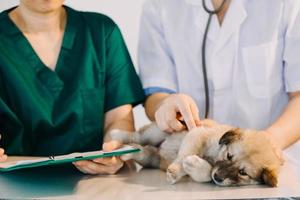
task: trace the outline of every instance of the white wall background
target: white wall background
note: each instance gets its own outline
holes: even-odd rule
[[[107,15],[113,19],[119,26],[121,30],[129,50],[135,66],[137,66],[137,45],[139,29],[139,22],[141,11],[142,5],[145,0],[66,0],[65,4],[73,8],[78,10],[99,12]],[[148,123],[148,120],[144,113],[144,110],[142,106],[139,106],[134,109],[136,127],[138,128],[147,123]],[[10,8],[18,4],[19,0],[0,0],[0,11]]]

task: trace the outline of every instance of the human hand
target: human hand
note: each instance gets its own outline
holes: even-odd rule
[[[0,162],[5,162],[7,158],[7,154],[6,156],[5,151],[3,148],[0,148]],[[0,134],[0,138],[1,140],[1,136]]]
[[[125,163],[118,157],[109,157],[105,158],[98,158],[93,160],[89,160],[79,161],[73,163],[78,170],[86,174],[95,174],[93,175],[100,174],[114,174],[118,172],[122,167]],[[111,141],[103,144],[103,150],[106,151],[111,151],[120,148],[123,144],[117,141]]]
[[[199,111],[197,106],[193,99],[189,96],[184,94],[172,94],[165,99],[164,99],[159,107],[155,113],[155,119],[158,126],[161,130],[168,132],[180,131],[187,128],[190,130],[194,128],[200,124]],[[182,118],[185,124],[181,122],[180,118]]]
[[[0,162],[5,162],[7,158],[7,154],[6,156],[5,152],[3,148],[0,148]]]

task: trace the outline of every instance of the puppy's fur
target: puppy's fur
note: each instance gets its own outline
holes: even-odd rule
[[[133,145],[142,149],[140,153],[122,156],[123,160],[133,159],[144,167],[160,168],[167,171],[167,181],[173,184],[180,180],[183,176],[188,175],[195,181],[200,182],[207,182],[212,180],[218,185],[222,186],[245,185],[263,183],[273,187],[277,186],[277,177],[280,169],[281,161],[277,155],[266,137],[254,130],[243,130],[234,128],[226,125],[222,125],[210,120],[206,120],[205,125],[194,129],[189,132],[185,131],[169,134],[162,131],[153,123],[143,128],[137,132],[131,133],[118,130],[114,130],[109,133],[109,139],[118,140],[124,143]]]

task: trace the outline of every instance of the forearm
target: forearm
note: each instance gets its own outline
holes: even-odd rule
[[[135,131],[134,124],[134,120],[133,116],[132,107],[131,105],[124,105],[112,110],[107,112],[105,115],[105,121],[104,130],[105,134],[114,129],[120,129],[126,131],[132,132]]]
[[[165,93],[155,93],[151,95],[146,99],[145,106],[145,110],[146,114],[151,121],[154,121],[155,119],[155,113],[158,108],[164,99],[168,97],[171,94]]]
[[[300,118],[300,92],[298,92],[290,95],[290,100],[284,112],[267,130],[268,133],[274,138],[277,145],[282,149],[284,149],[288,147],[300,139],[300,122],[299,124]]]
[[[106,127],[105,132],[106,133],[110,131],[111,130],[115,129],[119,129],[131,132],[135,131],[133,118],[132,113],[130,114],[131,116],[127,118],[123,118],[115,121],[108,126]]]

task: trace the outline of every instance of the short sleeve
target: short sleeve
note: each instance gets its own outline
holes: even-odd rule
[[[284,71],[285,87],[287,92],[293,92],[300,91],[300,58],[299,54],[300,50],[300,3],[293,1],[295,5],[290,5],[288,8],[289,10],[285,12],[290,14],[289,15],[285,37],[284,58]]]
[[[105,112],[117,107],[127,104],[131,104],[134,106],[142,102],[145,97],[140,80],[136,72],[132,62],[128,51],[120,31],[118,27],[115,25],[111,33],[107,36],[106,41],[106,80],[105,87],[106,85],[105,94]]]
[[[153,0],[148,0],[144,5],[141,19],[140,28],[140,32],[138,50],[138,63],[139,71],[142,83],[145,90],[149,92],[149,88],[163,88],[172,91],[177,92],[177,80],[176,71],[172,55],[169,47],[165,37],[164,27],[163,26],[161,12],[162,7],[159,1]]]

